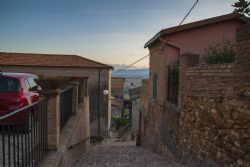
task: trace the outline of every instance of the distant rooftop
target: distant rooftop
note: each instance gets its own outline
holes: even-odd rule
[[[72,55],[52,54],[47,54],[27,53],[16,53],[0,52],[0,65],[5,66],[29,66],[58,67],[70,67],[91,68],[108,68],[113,69],[113,67],[99,62],[95,61],[76,55]]]

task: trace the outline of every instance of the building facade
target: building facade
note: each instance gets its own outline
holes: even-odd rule
[[[249,149],[250,144],[248,143],[250,127],[249,121],[250,115],[249,111],[250,103],[249,98],[250,82],[249,77],[250,73],[249,47],[249,18],[234,13],[187,24],[177,27],[169,28],[161,31],[145,44],[150,53],[150,77],[148,81],[143,81],[142,92],[142,111],[140,114],[140,137],[139,144],[147,148],[163,155],[169,156],[169,149],[174,154],[176,159],[189,166],[250,166]],[[210,45],[222,42],[225,39],[235,43],[235,59],[229,62],[209,64],[203,62],[206,48]],[[173,75],[179,82],[172,82]],[[173,63],[178,67],[174,73]],[[174,91],[175,99],[172,96]]]
[[[146,43],[144,47],[148,49],[150,54],[149,75],[149,83],[151,88],[155,87],[156,91],[150,90],[150,99],[159,104],[163,104],[167,99],[168,75],[168,71],[167,69],[169,65],[178,61],[179,57],[188,53],[192,53],[200,55],[201,57],[205,54],[205,50],[209,45],[222,42],[225,38],[230,41],[235,42],[236,29],[240,27],[248,22],[247,18],[242,16],[235,13],[225,15],[186,24],[179,27],[174,27],[162,30]],[[152,86],[154,82],[155,86]]]
[[[111,73],[112,67],[80,56],[74,55],[66,55],[44,54],[22,53],[12,53],[0,52],[0,70],[4,72],[19,72],[30,73],[45,77],[88,77],[88,91],[90,98],[90,119],[91,135],[108,135],[109,127],[110,129],[111,110],[110,91],[111,93]],[[110,94],[104,95],[103,90],[108,90]]]

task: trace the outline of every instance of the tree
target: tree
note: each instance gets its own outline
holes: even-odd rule
[[[237,12],[244,15],[249,16],[250,16],[250,9],[249,5],[250,7],[250,2],[247,0],[239,0],[239,1],[234,3],[232,6],[235,7],[234,12]]]

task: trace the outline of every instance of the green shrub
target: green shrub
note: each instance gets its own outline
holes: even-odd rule
[[[117,131],[120,127],[122,127],[126,126],[129,122],[129,120],[125,118],[121,118],[117,117],[119,118],[114,117],[112,118],[116,125],[116,126]]]
[[[104,140],[104,137],[102,136],[91,136],[90,139],[90,143],[95,144],[96,143]]]
[[[231,63],[235,61],[235,44],[229,40],[224,38],[223,39],[222,43],[217,43],[210,45],[205,49],[205,53],[204,58],[205,56],[205,62],[208,64],[212,64],[227,63]]]

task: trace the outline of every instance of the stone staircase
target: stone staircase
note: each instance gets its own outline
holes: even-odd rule
[[[135,146],[135,142],[114,142],[116,143],[111,143],[103,145],[92,145],[88,151],[82,154],[76,162],[74,167],[180,167],[181,165],[177,163],[172,159],[160,156],[160,155],[151,152],[147,150],[140,147]]]

